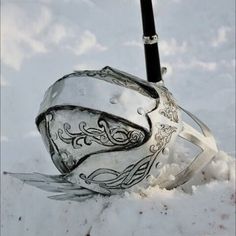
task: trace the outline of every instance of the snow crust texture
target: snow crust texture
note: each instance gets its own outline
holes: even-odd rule
[[[219,152],[215,158],[200,172],[190,181],[184,185],[176,189],[170,190],[161,189],[157,186],[141,189],[135,193],[126,193],[109,197],[96,196],[83,202],[67,202],[45,199],[48,194],[41,191],[30,186],[25,185],[19,181],[8,176],[3,176],[3,190],[7,192],[2,199],[3,204],[2,213],[2,235],[8,235],[15,236],[19,235],[30,236],[34,235],[39,236],[43,235],[60,236],[68,235],[69,236],[107,236],[112,235],[116,236],[131,235],[140,236],[165,236],[169,235],[180,236],[208,236],[212,235],[217,236],[233,236],[235,232],[235,168],[235,160],[223,152]],[[176,154],[176,158],[181,162],[185,160]],[[165,168],[172,168],[168,166]]]

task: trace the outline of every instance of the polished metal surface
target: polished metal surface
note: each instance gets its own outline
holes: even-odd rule
[[[158,35],[154,35],[152,36],[143,36],[143,43],[145,44],[149,44],[150,45],[154,44],[158,42]]]
[[[61,193],[50,198],[60,200],[74,200],[78,201],[86,199],[96,194],[110,195],[150,186],[150,176],[156,177],[156,184],[163,188],[171,189],[183,184],[208,163],[218,151],[213,137],[209,129],[202,122],[189,112],[179,107],[172,95],[164,85],[163,81],[156,83],[147,82],[121,71],[108,67],[106,67],[99,71],[77,71],[62,78],[53,84],[46,92],[36,122],[45,144],[55,165],[62,175],[52,176],[37,173],[27,174],[10,174],[29,184],[48,191]],[[169,152],[178,136],[201,148],[202,152],[185,169],[174,175],[174,178],[159,179],[161,164],[167,161]],[[181,112],[187,113],[198,126],[202,129],[202,134],[181,119]],[[102,92],[102,96],[98,95],[98,90]]]

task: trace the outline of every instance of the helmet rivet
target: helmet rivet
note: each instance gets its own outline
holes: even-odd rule
[[[118,101],[117,97],[114,97],[110,98],[110,103],[113,104],[117,104],[118,102]]]
[[[137,113],[140,115],[145,115],[145,111],[144,108],[140,107],[137,109]]]
[[[169,154],[169,148],[165,148],[162,150],[162,154],[166,156],[170,155]]]

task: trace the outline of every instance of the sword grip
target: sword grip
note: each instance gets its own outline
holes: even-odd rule
[[[143,30],[144,47],[146,66],[147,80],[150,82],[158,82],[162,80],[162,76],[160,62],[157,38],[155,27],[154,17],[153,13],[152,2],[151,0],[140,0],[142,18]]]

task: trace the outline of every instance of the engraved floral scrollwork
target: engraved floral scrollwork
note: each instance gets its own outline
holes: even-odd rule
[[[161,128],[160,128],[155,136],[156,144],[150,146],[150,150],[153,154],[160,153],[158,152],[165,148],[166,144],[169,143],[173,132],[176,132],[177,129],[178,128],[167,125],[161,124]]]
[[[178,113],[177,112],[178,108],[170,92],[164,87],[162,87],[162,91],[161,94],[165,97],[167,101],[163,102],[164,108],[159,110],[160,114],[161,114],[170,120],[176,123],[180,122],[179,121]]]
[[[79,133],[73,133],[70,131],[71,127],[69,123],[64,123],[63,128],[58,130],[58,135],[60,139],[64,142],[68,144],[72,144],[73,148],[77,149],[82,147],[84,143],[84,145],[90,145],[94,142],[101,145],[108,147],[112,147],[119,146],[126,147],[132,145],[136,146],[142,143],[145,137],[144,132],[134,129],[130,130],[117,126],[111,126],[107,121],[103,119],[99,119],[97,123],[98,127],[94,128],[86,127],[88,126],[86,122],[79,122]]]
[[[129,188],[134,185],[143,180],[148,174],[155,160],[158,155],[170,141],[173,132],[176,132],[177,128],[167,125],[161,125],[161,127],[155,136],[156,144],[149,147],[150,154],[139,161],[129,166],[121,172],[110,169],[105,168],[101,168],[96,170],[87,177],[84,173],[80,174],[80,178],[84,180],[88,184],[98,184],[99,186],[108,190],[111,189],[124,189]],[[106,180],[98,180],[103,175],[111,175],[114,177]]]
[[[76,165],[76,161],[72,154],[70,153],[65,149],[60,149],[60,154],[62,161],[66,166],[67,168],[71,169]]]

